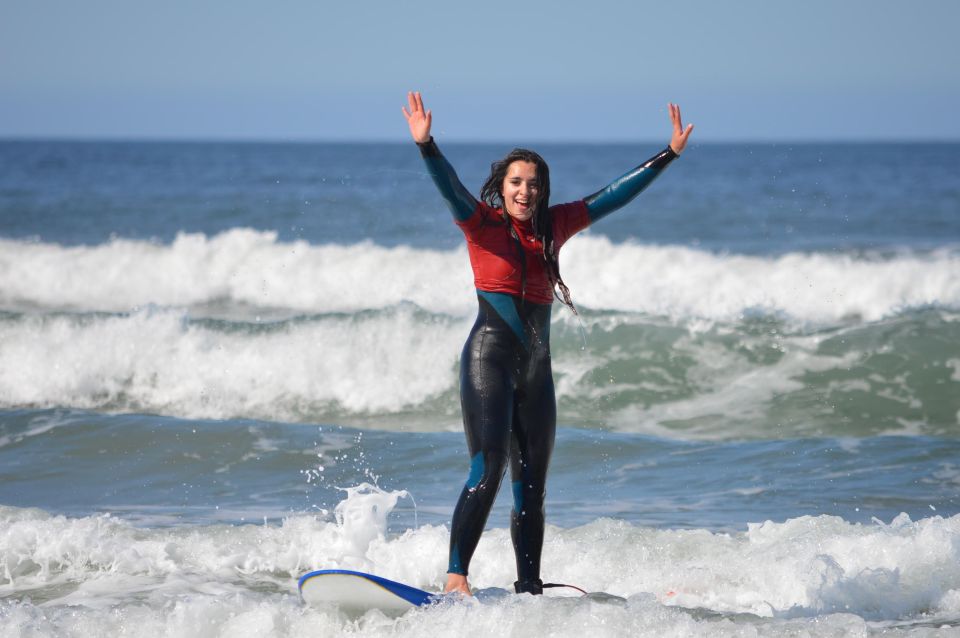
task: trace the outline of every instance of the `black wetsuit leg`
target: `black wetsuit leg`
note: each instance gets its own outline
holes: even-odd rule
[[[494,300],[501,306],[506,298],[516,312],[509,321],[481,293],[477,319],[464,347],[461,359],[461,401],[471,469],[454,512],[451,533],[449,573],[466,574],[509,460],[514,498],[514,510],[511,517],[511,534],[516,555],[519,581],[539,584],[540,558],[543,544],[545,482],[555,435],[556,408],[549,349],[550,305],[525,304],[505,294]]]
[[[546,479],[555,439],[556,423],[556,403],[549,348],[550,306],[533,305],[525,315],[525,324],[530,328],[538,327],[530,337],[530,347],[519,375],[515,399],[511,456],[511,476],[514,505],[511,514],[511,533],[516,559],[518,580],[515,585],[517,592],[543,593],[540,578],[540,565],[545,523],[545,511],[544,507]]]
[[[462,413],[470,462],[470,472],[454,511],[451,527],[450,552],[448,572],[466,575],[472,558],[506,469],[510,449],[515,385],[518,367],[517,339],[510,328],[484,299],[480,299],[479,314],[461,353],[460,386]]]

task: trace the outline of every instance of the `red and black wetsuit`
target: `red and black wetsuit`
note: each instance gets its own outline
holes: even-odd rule
[[[545,483],[556,430],[556,404],[549,349],[550,315],[554,292],[531,222],[521,222],[473,197],[463,185],[432,139],[419,147],[431,175],[466,238],[479,302],[479,313],[461,354],[460,387],[462,412],[470,459],[470,472],[455,509],[452,522],[448,573],[466,574],[509,461],[514,501],[511,517],[511,532],[518,572],[517,590],[541,594],[540,561],[543,542]],[[669,147],[603,189],[579,201],[550,207],[556,252],[573,235],[634,198],[677,156]]]

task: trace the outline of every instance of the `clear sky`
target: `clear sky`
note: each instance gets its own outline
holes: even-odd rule
[[[408,88],[423,91],[439,139],[525,142],[558,140],[625,141],[660,139],[668,136],[667,101],[679,101],[698,141],[805,140],[960,140],[960,0],[655,1],[567,0],[388,1],[374,0],[0,0],[0,137],[34,137],[330,140],[403,140],[408,135],[400,111]]]

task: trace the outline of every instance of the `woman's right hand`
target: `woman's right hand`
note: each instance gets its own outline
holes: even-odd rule
[[[432,120],[432,116],[431,111],[424,109],[422,98],[420,92],[409,92],[408,96],[409,112],[406,107],[402,107],[403,114],[407,121],[414,141],[418,143],[425,143],[429,141],[431,136],[430,132]]]

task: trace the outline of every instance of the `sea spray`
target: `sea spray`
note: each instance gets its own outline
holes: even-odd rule
[[[343,535],[353,546],[345,549],[343,554],[347,559],[365,557],[373,540],[384,540],[387,528],[387,517],[396,505],[398,499],[410,496],[404,490],[389,492],[380,489],[368,483],[363,483],[357,486],[342,488],[347,495],[346,499],[337,504],[334,510],[337,526],[342,529]]]

